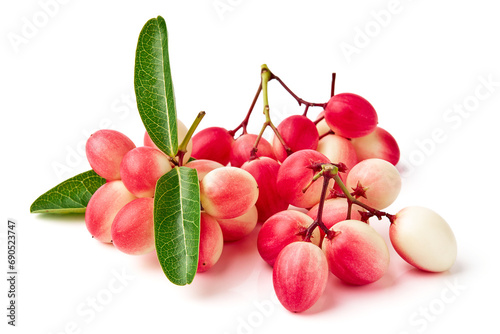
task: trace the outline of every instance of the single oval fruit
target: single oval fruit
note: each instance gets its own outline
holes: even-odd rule
[[[115,217],[111,226],[111,234],[113,245],[119,250],[125,253],[133,255],[139,255],[149,253],[155,249],[154,226],[154,198],[137,198],[125,205],[118,213]]]
[[[330,271],[341,280],[347,283],[355,285],[362,285],[374,282],[381,278],[387,271],[389,264],[389,252],[386,244],[382,237],[369,225],[363,222],[356,220],[345,220],[334,225],[330,230],[336,233],[331,240],[327,237],[323,240],[322,247],[328,261]]]
[[[90,165],[97,174],[109,181],[120,179],[120,165],[125,154],[136,147],[135,145],[127,136],[120,132],[113,130],[104,129],[96,132],[90,136],[86,143],[86,155]]]
[[[208,270],[217,263],[222,253],[223,247],[223,234],[217,220],[205,212],[202,212],[200,219],[200,232],[199,251],[197,272],[200,273]]]
[[[200,199],[203,209],[212,216],[218,219],[228,219],[237,217],[242,215],[255,205],[259,195],[258,184],[250,173],[240,168],[226,166],[224,167],[215,169],[207,173],[200,184]]]
[[[322,295],[326,287],[328,279],[328,264],[324,254],[319,247],[309,242],[295,242],[286,246],[280,253],[273,269],[273,286],[279,301],[288,310],[292,312],[302,312],[313,306]]]
[[[457,255],[457,243],[453,232],[448,224],[442,217],[432,210],[424,207],[416,206],[411,206],[400,210],[396,215],[390,227],[390,239],[396,251],[405,261],[422,270],[432,272],[442,272],[450,269],[455,262]]]
[[[336,134],[348,138],[355,138],[365,136],[372,132],[378,124],[378,117],[376,112],[372,105],[365,99],[358,95],[350,93],[343,93],[332,96],[325,109],[325,120],[332,131]]]

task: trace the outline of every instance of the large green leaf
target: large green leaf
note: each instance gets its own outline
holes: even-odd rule
[[[164,19],[159,16],[148,21],[143,28],[139,37],[136,51],[135,70],[135,75],[134,82],[138,109],[142,120],[149,135],[158,148],[171,157],[175,157],[178,147],[176,112],[174,93],[169,62],[167,28]]]
[[[77,175],[61,183],[40,196],[33,202],[30,208],[30,213],[84,213],[88,203],[93,193],[107,181],[98,175],[92,170],[85,172]]]
[[[196,273],[198,262],[200,226],[200,196],[198,176],[196,170],[185,167],[175,167],[159,179],[156,186],[154,205],[154,224],[156,249],[159,261],[168,279],[176,285],[185,285],[191,283]]]

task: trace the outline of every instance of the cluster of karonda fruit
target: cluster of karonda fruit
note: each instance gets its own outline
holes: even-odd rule
[[[201,215],[198,272],[206,271],[218,261],[225,242],[238,240],[248,235],[261,222],[256,246],[260,255],[273,269],[273,283],[278,298],[285,308],[293,312],[301,312],[311,307],[325,290],[329,272],[348,284],[363,285],[377,281],[386,273],[389,263],[389,252],[385,240],[368,224],[371,217],[387,217],[390,222],[390,240],[398,254],[410,264],[424,271],[439,272],[448,270],[455,261],[457,249],[455,238],[448,224],[436,213],[424,207],[407,207],[392,215],[382,211],[394,202],[400,192],[401,178],[395,166],[399,159],[399,148],[393,136],[378,126],[377,112],[367,100],[356,94],[342,93],[334,96],[324,105],[324,109],[314,121],[303,115],[289,116],[276,127],[274,138],[269,142],[260,135],[248,133],[244,125],[242,134],[235,139],[236,130],[230,131],[220,127],[205,128],[194,135],[183,160],[185,166],[196,169],[200,185]],[[146,132],[143,146],[137,147],[124,135],[114,130],[100,130],[89,138],[86,148],[88,160],[94,171],[108,181],[91,198],[85,214],[86,225],[92,236],[103,242],[111,242],[121,251],[131,254],[143,254],[154,250],[153,200],[156,181],[173,167],[168,157],[156,148]],[[179,143],[187,133],[186,127],[178,120]]]

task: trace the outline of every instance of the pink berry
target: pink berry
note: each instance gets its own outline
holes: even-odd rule
[[[335,134],[350,138],[355,138],[365,136],[372,132],[375,128],[378,122],[378,117],[376,112],[372,105],[365,99],[358,95],[350,93],[343,93],[332,96],[325,109],[325,119],[331,130],[335,132]]]
[[[135,148],[127,153],[122,160],[120,167],[120,171],[123,182],[129,191],[137,197],[153,197],[158,179],[172,169],[168,156],[156,148],[145,146]]]
[[[392,164],[385,160],[379,159],[368,159],[360,162],[352,168],[347,177],[346,186],[350,189],[356,188],[358,181],[366,191],[366,199],[362,197],[358,198],[361,202],[367,205],[378,210],[382,210],[392,204],[399,194],[401,187],[401,178],[399,172]]]
[[[200,219],[200,233],[199,252],[197,273],[208,271],[216,263],[217,263],[222,253],[223,247],[223,235],[220,227],[216,219],[202,211]]]
[[[397,213],[393,222],[390,227],[390,239],[392,244],[399,255],[406,261],[417,268],[425,271],[434,272],[442,272],[450,269],[455,262],[457,254],[457,245],[455,237],[450,227],[444,219],[434,211],[424,207],[413,206],[404,208]]]
[[[86,154],[90,165],[95,172],[102,177],[108,180],[120,180],[120,164],[125,154],[137,146],[125,135],[115,130],[100,130],[91,135],[86,144]]]
[[[323,293],[326,287],[328,279],[328,264],[324,254],[319,247],[308,242],[295,242],[288,245],[280,252],[273,269],[273,285],[278,299],[285,308],[292,312],[302,312],[310,308],[316,303]]]
[[[259,188],[259,196],[256,205],[259,217],[259,221],[263,222],[276,213],[288,209],[288,204],[280,195],[277,186],[277,178],[280,165],[277,161],[267,157],[262,157],[244,163],[241,168],[249,172],[255,179]]]
[[[87,206],[85,214],[85,220],[86,226],[91,235],[98,240],[105,243],[111,243],[112,239],[111,234],[111,226],[116,215],[125,205],[136,198],[133,194],[129,192],[121,180],[116,180],[114,181],[110,181],[101,186],[92,196]]]
[[[360,161],[371,158],[377,158],[385,160],[395,165],[398,163],[400,156],[400,149],[394,137],[389,132],[377,126],[372,133],[362,137],[352,139],[352,143]]]
[[[218,219],[228,219],[237,217],[242,215],[255,205],[258,198],[259,192],[257,183],[251,174],[242,169],[234,167],[221,167],[213,170],[207,174],[205,176],[200,184],[200,199],[202,206],[207,213]]]
[[[384,240],[371,226],[363,222],[356,220],[345,220],[334,225],[330,230],[336,233],[332,239],[325,238],[322,243],[322,247],[328,261],[330,271],[341,280],[347,283],[355,285],[362,285],[371,283],[377,281],[386,273],[389,263],[389,252]]]
[[[295,115],[286,118],[279,124],[277,128],[280,135],[286,144],[291,150],[292,153],[300,150],[307,149],[315,150],[318,145],[319,135],[315,125],[311,120],[304,116],[300,115]],[[276,135],[274,136],[272,145],[276,159],[282,162],[286,159],[288,155],[284,147]]]
[[[325,155],[331,162],[336,164],[341,163],[345,164],[349,172],[358,161],[357,155],[353,145],[351,141],[345,138],[338,135],[331,134],[322,138],[319,142],[317,149],[317,151]]]
[[[285,210],[270,217],[262,226],[259,232],[257,242],[257,248],[260,255],[267,263],[273,266],[278,255],[285,246],[295,241],[303,241],[305,230],[313,223],[313,219],[302,212],[294,210]],[[311,237],[311,242],[318,246],[320,242],[320,233],[317,227]]]
[[[305,193],[302,191],[312,180],[316,172],[309,168],[313,163],[330,163],[329,159],[319,152],[312,150],[301,150],[290,155],[282,164],[278,172],[277,185],[280,196],[288,203],[294,206],[302,208],[310,208],[319,202],[323,183],[322,177],[317,180],[309,187]],[[333,185],[333,178],[330,183]]]
[[[149,253],[155,249],[154,226],[154,211],[153,207],[154,201],[152,198],[137,198],[125,205],[118,213],[115,217],[111,226],[111,235],[114,246],[122,252],[133,255],[139,255]]]
[[[240,167],[246,162],[250,159],[250,153],[253,148],[255,143],[258,136],[254,134],[244,134],[235,140],[233,144],[231,149],[230,160],[231,166]],[[257,147],[257,151],[256,155],[259,157],[269,157],[275,160],[275,156],[271,145],[265,138],[261,138]]]
[[[233,137],[229,133],[226,129],[219,127],[211,127],[202,130],[193,136],[192,140],[193,142],[193,149],[192,156],[197,159],[206,159],[216,161],[226,166],[229,163],[231,151],[231,147],[234,141]]]
[[[257,224],[258,220],[258,211],[255,205],[245,213],[241,216],[230,219],[217,219],[223,234],[224,241],[235,241],[239,240],[248,235],[253,231]]]
[[[196,169],[198,177],[199,182],[201,182],[205,175],[209,172],[217,168],[220,168],[225,166],[220,163],[212,160],[202,159],[198,159],[200,160],[194,160],[189,162],[184,166],[191,168]]]

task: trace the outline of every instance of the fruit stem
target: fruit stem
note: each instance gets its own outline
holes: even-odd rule
[[[274,76],[265,63],[261,67],[261,83],[260,87],[262,91],[263,97],[263,101],[264,107],[263,112],[265,116],[265,121],[250,153],[250,161],[257,158],[258,145],[266,128],[269,126],[273,131],[278,139],[285,149],[289,156],[292,152],[288,146],[283,139],[278,130],[272,122],[270,116],[270,110],[268,96],[268,82],[273,79]]]
[[[276,79],[291,96],[298,102],[299,106],[303,104],[306,105],[307,108],[312,106],[313,107],[320,107],[325,108],[327,103],[315,103],[306,101],[299,97],[277,76],[273,74],[272,75],[271,79]],[[307,109],[305,113],[306,115],[307,113]]]
[[[178,165],[182,167],[184,155],[186,154],[187,150],[187,146],[197,128],[204,117],[206,113],[204,112],[206,111],[200,111],[189,129],[180,145],[178,147],[177,158],[178,156]]]
[[[331,92],[330,96],[333,97],[335,92],[335,88],[336,74],[334,71],[332,74],[332,77]]]
[[[233,130],[229,131],[229,134],[234,138],[236,132],[241,128],[243,129],[243,134],[247,134],[247,128],[249,120],[261,91],[262,91],[262,83],[260,83],[251,105],[244,120]]]
[[[330,179],[335,177],[338,173],[338,167],[332,164],[322,164],[320,172],[314,176],[313,180],[315,180],[322,176],[323,178],[323,185],[319,203],[317,216],[313,223],[305,230],[304,235],[304,241],[309,241],[315,228],[318,227],[322,229],[328,238],[333,238],[335,232],[328,229],[322,220],[324,205],[326,198],[326,193],[328,189]]]

